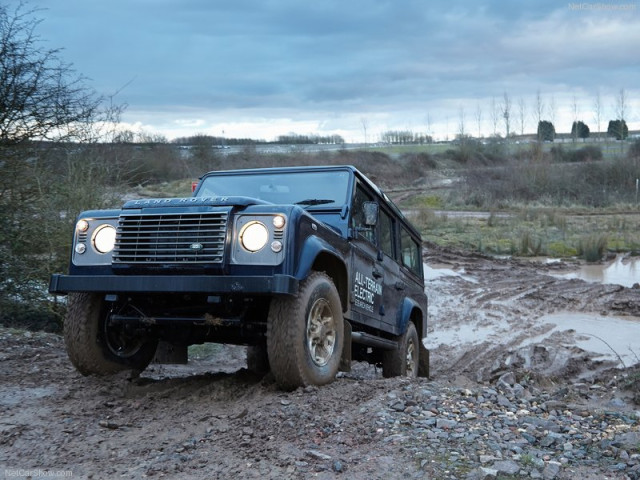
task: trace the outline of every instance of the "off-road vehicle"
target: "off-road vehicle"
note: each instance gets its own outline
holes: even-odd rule
[[[427,329],[427,299],[424,285],[420,235],[388,198],[358,170],[350,166],[319,166],[207,172],[198,182],[191,197],[131,200],[119,210],[84,211],[76,221],[68,275],[52,275],[49,292],[69,295],[64,334],[68,355],[80,373],[104,375],[127,369],[144,370],[157,353],[171,360],[186,359],[188,345],[210,342],[248,345],[248,369],[265,372],[269,368],[282,389],[330,383],[339,370],[348,370],[353,359],[381,365],[384,376],[428,376],[429,354],[422,341]]]

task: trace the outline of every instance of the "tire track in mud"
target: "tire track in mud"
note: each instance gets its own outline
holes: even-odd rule
[[[640,321],[637,317],[640,313],[640,290],[614,285],[604,285],[588,283],[581,280],[557,278],[551,275],[574,265],[544,264],[533,261],[506,259],[502,260],[471,254],[444,250],[433,247],[426,262],[446,266],[450,275],[438,276],[427,282],[427,291],[430,301],[431,325],[427,343],[431,351],[434,378],[465,375],[474,381],[491,381],[509,369],[522,368],[536,374],[568,379],[589,376],[609,367],[615,367],[619,362],[602,360],[576,346],[581,337],[570,329],[560,331],[547,321],[547,315],[559,312],[566,314],[580,313],[601,316],[625,316],[631,321]]]

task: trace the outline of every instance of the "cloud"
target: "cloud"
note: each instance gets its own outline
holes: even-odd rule
[[[109,95],[119,90],[116,100],[130,105],[124,116],[133,124],[140,119],[146,126],[180,125],[179,119],[187,119],[184,129],[201,127],[193,119],[202,119],[217,130],[224,121],[246,126],[254,118],[259,130],[263,117],[293,128],[286,120],[299,120],[301,129],[336,124],[357,134],[358,118],[367,115],[391,126],[421,124],[429,111],[440,119],[457,116],[459,107],[501,96],[506,90],[514,97],[533,97],[538,90],[562,99],[577,92],[614,91],[640,84],[640,75],[634,50],[640,39],[639,11],[573,10],[569,4],[548,0],[537,2],[468,1],[426,2],[419,0],[374,1],[370,0],[303,2],[296,0],[236,0],[227,3],[204,0],[113,0],[107,3],[76,0],[48,3],[44,7],[40,34],[52,47],[64,47],[63,57],[91,79],[97,91]],[[342,121],[324,123],[332,117]],[[184,111],[195,113],[184,118]]]

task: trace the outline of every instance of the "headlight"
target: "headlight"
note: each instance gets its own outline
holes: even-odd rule
[[[266,244],[268,240],[269,234],[268,230],[264,224],[256,221],[249,223],[244,227],[240,233],[240,241],[245,249],[251,252],[256,252],[262,249]]]
[[[116,230],[113,226],[109,225],[103,225],[96,230],[93,236],[93,244],[96,251],[103,254],[111,252],[114,248],[116,236]]]

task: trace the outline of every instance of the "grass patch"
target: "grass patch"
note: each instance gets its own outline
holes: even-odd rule
[[[221,351],[222,347],[220,344],[214,343],[204,343],[202,344],[192,345],[188,347],[188,358],[193,359],[202,360],[210,358],[216,355]]]
[[[640,252],[640,212],[618,213],[610,214],[605,211],[587,214],[568,210],[541,208],[528,208],[509,212],[472,213],[464,217],[458,212],[435,212],[427,210],[420,210],[409,216],[420,230],[425,240],[440,245],[497,255],[567,257],[581,256],[589,261],[598,261],[608,252]]]
[[[598,233],[589,235],[585,238],[581,239],[578,245],[578,255],[580,256],[589,262],[596,262],[602,259],[607,248],[608,240],[608,236],[605,234],[596,234]]]

